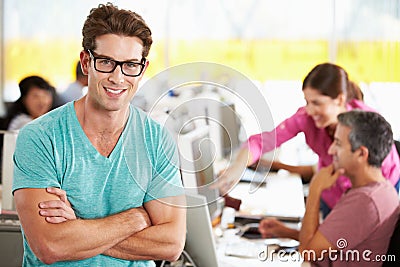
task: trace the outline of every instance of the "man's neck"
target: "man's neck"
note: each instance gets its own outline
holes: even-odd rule
[[[84,132],[91,143],[100,154],[106,157],[109,157],[114,149],[122,133],[129,116],[129,104],[126,108],[119,111],[109,111],[97,109],[89,104],[86,97],[84,97],[75,102],[75,108],[78,119]]]
[[[84,97],[75,103],[75,108],[78,119],[81,125],[85,132],[94,133],[102,133],[111,135],[115,134],[119,135],[124,127],[128,119],[129,113],[129,105],[124,109],[117,111],[110,111],[98,109],[94,107],[88,103],[86,97]]]
[[[356,174],[352,177],[350,177],[350,179],[352,183],[352,188],[356,188],[360,187],[365,186],[372,183],[385,181],[386,179],[383,177],[381,169],[379,168],[374,167],[370,166],[365,166],[367,167],[361,168],[359,169]]]

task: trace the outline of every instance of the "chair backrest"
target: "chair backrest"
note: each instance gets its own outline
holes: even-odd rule
[[[396,149],[400,157],[400,141],[396,140],[394,140],[394,143],[396,147]]]
[[[388,250],[386,254],[388,259],[392,259],[392,261],[385,261],[382,266],[383,267],[398,267],[400,262],[400,216],[397,223],[397,224],[393,233],[390,241]]]

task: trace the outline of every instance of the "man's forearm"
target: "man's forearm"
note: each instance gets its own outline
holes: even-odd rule
[[[137,209],[132,209],[105,218],[93,220],[81,220],[69,221],[72,222],[81,223],[82,225],[78,227],[83,232],[81,236],[75,235],[80,241],[79,247],[75,246],[70,247],[71,251],[67,252],[65,257],[59,260],[69,260],[82,259],[95,256],[114,246],[131,235],[142,230],[150,225],[138,214]],[[64,239],[62,243],[71,242],[75,241],[68,241]],[[81,240],[83,236],[85,240]]]
[[[295,229],[288,228],[286,233],[286,237],[289,238],[296,240],[299,240],[299,230]]]
[[[133,208],[129,210],[103,218],[82,220],[79,219],[71,220],[61,223],[48,223],[44,217],[40,215],[39,211],[44,211],[36,204],[44,205],[43,202],[55,200],[59,200],[58,197],[48,193],[43,189],[34,189],[28,188],[18,190],[14,192],[14,198],[22,227],[30,247],[35,255],[44,263],[49,264],[59,261],[86,259],[100,254],[135,233],[150,225],[150,219],[146,211],[142,208]]]
[[[101,253],[125,239],[134,233],[140,231],[149,225],[140,217],[134,209],[132,209],[105,218],[84,220],[71,220],[64,223],[56,224],[48,224],[47,233],[37,236],[28,235],[28,241],[34,252],[39,259],[47,264],[49,264],[60,261],[77,260],[81,260],[95,256]]]
[[[134,234],[103,253],[104,255],[127,260],[174,260],[180,255],[184,245],[184,241],[185,229],[178,229],[172,224],[163,224],[149,227],[140,232]]]
[[[145,203],[146,211],[143,207],[134,209],[136,213],[128,220],[135,225],[130,226],[129,231],[134,230],[130,235],[108,247],[95,254],[102,254],[122,259],[131,260],[166,259],[173,259],[180,255],[184,245],[186,224],[186,206],[184,195],[160,200],[155,200]],[[41,205],[40,215],[44,217],[50,222],[57,225],[61,222],[48,220],[58,216],[65,216],[64,212],[70,217],[75,217],[73,210],[65,207],[64,202],[59,200],[42,202]],[[94,220],[75,220],[68,220],[69,225],[66,229],[72,229],[71,222],[76,225],[93,223],[95,221],[101,222],[102,219]],[[112,226],[114,230],[118,230],[121,224],[113,222]],[[100,237],[109,233],[106,229],[98,234]],[[87,235],[90,236],[90,228],[87,228]],[[104,218],[108,220],[117,215]],[[117,240],[112,235],[112,241]],[[65,193],[60,190],[59,194]],[[150,225],[152,220],[154,226]],[[121,215],[125,214],[122,211]]]
[[[307,199],[306,207],[306,211],[302,222],[302,226],[299,234],[300,248],[307,249],[309,243],[314,236],[318,229],[319,225],[319,218],[320,202],[321,190],[316,189],[314,190],[310,189],[310,193]]]
[[[132,235],[128,238],[119,243],[102,254],[114,257],[129,260],[155,260],[160,259],[172,261],[176,260],[182,252],[186,237],[186,205],[184,196],[176,196],[178,197],[165,198],[162,200],[155,200],[147,202],[144,206],[150,216],[153,225],[143,230]],[[168,205],[165,203],[171,203]]]

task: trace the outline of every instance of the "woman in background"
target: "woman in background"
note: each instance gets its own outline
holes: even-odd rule
[[[292,173],[295,173],[301,176],[303,183],[309,183],[312,177],[317,170],[318,167],[317,164],[313,165],[291,165],[283,163],[279,161],[271,161],[260,158],[259,160],[249,167],[252,169],[257,170],[257,168],[270,168],[270,171],[286,170]],[[357,84],[352,81],[349,81],[349,85],[351,88],[350,93],[351,91],[351,97],[347,96],[347,98],[363,101],[364,100],[364,96],[360,88]],[[396,148],[399,152],[398,146],[395,139]]]
[[[239,152],[235,160],[228,169],[221,173],[217,182],[214,186],[220,188],[221,193],[227,193],[239,179],[244,169],[258,161],[263,154],[272,150],[294,137],[300,132],[304,133],[307,145],[319,156],[318,169],[332,164],[332,156],[328,154],[328,149],[333,141],[333,136],[338,122],[337,117],[340,113],[355,109],[370,111],[375,111],[366,105],[359,99],[362,95],[348,78],[347,72],[339,66],[329,63],[316,65],[308,74],[303,81],[302,89],[306,102],[306,106],[299,108],[295,114],[281,123],[272,132],[265,132],[251,136]],[[338,178],[336,184],[322,193],[321,209],[325,217],[339,199],[351,186],[350,180],[343,176]],[[393,185],[397,184],[400,174],[400,160],[394,145],[382,165],[382,173]]]
[[[21,95],[17,101],[11,104],[10,108],[8,109],[6,122],[8,123],[7,130],[18,130],[31,121],[39,117],[54,108],[55,88],[42,78],[38,76],[29,76],[20,81],[19,86]]]

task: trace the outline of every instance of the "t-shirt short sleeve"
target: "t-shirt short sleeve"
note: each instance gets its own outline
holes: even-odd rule
[[[172,137],[166,129],[160,127],[158,128],[159,136],[156,142],[147,142],[148,146],[147,150],[152,151],[150,156],[152,159],[152,168],[153,173],[151,181],[147,189],[144,201],[145,202],[156,199],[174,196],[183,195],[184,191],[180,173],[179,156],[176,144]]]
[[[19,132],[17,139],[13,160],[14,160],[14,170],[13,191],[23,188],[36,188],[57,187],[61,187],[57,179],[56,171],[52,149],[52,145],[50,139],[36,131],[28,125]]]
[[[333,245],[339,248],[343,248],[344,250],[351,249],[358,246],[376,227],[379,221],[379,215],[375,205],[371,198],[364,194],[354,194],[346,198],[342,198],[320,226],[319,230],[329,241]],[[345,247],[343,246],[343,242],[345,242]]]

